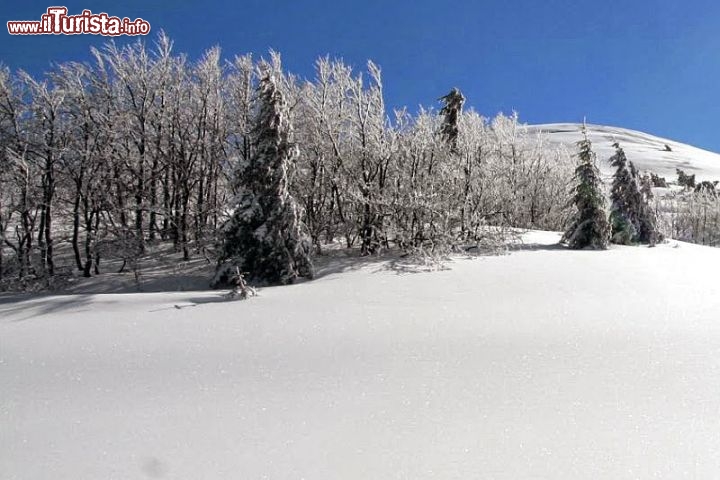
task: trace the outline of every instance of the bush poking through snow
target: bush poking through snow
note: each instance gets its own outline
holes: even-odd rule
[[[697,192],[684,192],[658,199],[655,207],[662,212],[662,226],[668,236],[678,240],[716,247],[720,247],[720,195],[704,190]]]
[[[695,174],[691,175],[686,174],[682,169],[676,169],[678,177],[678,185],[687,188],[691,189],[695,188]]]
[[[668,184],[666,179],[654,173],[650,173],[650,177],[652,182],[652,187],[668,188]]]
[[[247,284],[247,283],[243,275],[240,271],[238,267],[235,267],[235,272],[230,279],[230,283],[233,284],[232,289],[225,295],[227,299],[232,300],[241,299],[239,300],[244,300],[252,296],[256,296],[257,292],[255,288]]]
[[[714,194],[716,193],[716,188],[719,182],[717,181],[702,181],[695,186],[695,191],[696,193],[700,192],[704,192]]]

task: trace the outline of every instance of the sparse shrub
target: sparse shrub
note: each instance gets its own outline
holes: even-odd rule
[[[720,197],[716,194],[705,191],[687,192],[673,195],[657,201],[657,207],[663,211],[663,227],[669,235],[676,239],[704,245],[720,246]]]
[[[691,175],[686,174],[682,169],[676,169],[678,177],[678,185],[686,188],[693,189],[695,186],[695,174]]]
[[[717,181],[702,181],[695,186],[695,192],[704,192],[714,194],[716,193],[716,187],[719,182]]]
[[[669,187],[666,179],[654,173],[650,173],[651,182],[653,187],[665,188]]]

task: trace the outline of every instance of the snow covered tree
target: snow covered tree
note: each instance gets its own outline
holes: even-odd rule
[[[488,160],[482,165],[482,173],[488,177],[485,191],[494,191],[494,196],[498,201],[496,209],[508,225],[521,228],[560,229],[567,227],[567,220],[571,213],[566,197],[572,182],[575,163],[566,151],[548,145],[544,135],[532,134],[520,121],[517,113],[508,116],[500,114],[495,117],[490,124],[491,148]]]
[[[570,248],[579,249],[588,247],[598,249],[606,249],[608,244],[610,235],[610,228],[605,211],[605,199],[602,192],[602,183],[598,169],[595,162],[595,156],[584,124],[582,128],[583,139],[577,143],[579,150],[579,163],[575,171],[575,178],[578,183],[573,192],[573,200],[577,210],[571,225],[560,241],[568,244]]]
[[[356,214],[361,255],[373,255],[388,244],[384,225],[386,216],[384,209],[389,163],[391,159],[386,130],[386,112],[383,97],[383,87],[380,68],[370,60],[367,65],[369,79],[366,85],[362,75],[358,75],[350,85],[349,96],[353,109],[350,120],[354,124],[348,142],[354,160],[346,166],[355,180],[351,194]]]
[[[237,271],[235,267],[252,282],[272,284],[289,284],[299,277],[312,277],[313,269],[309,254],[309,243],[305,238],[295,202],[288,192],[288,167],[296,153],[296,148],[289,140],[291,129],[285,100],[276,83],[275,72],[267,65],[261,65],[262,75],[257,91],[259,105],[253,128],[253,151],[247,163],[241,163],[236,173],[237,193],[234,211],[225,227],[219,267],[211,284],[215,287],[227,285],[231,275]]]
[[[702,189],[698,192],[693,191],[675,192],[662,198],[661,203],[663,210],[671,214],[661,217],[665,224],[666,233],[675,239],[705,245],[720,246],[720,196]]]
[[[699,192],[704,191],[711,193],[715,193],[719,182],[717,181],[700,181],[695,187],[695,192]]]
[[[303,80],[282,69],[278,55],[272,53],[270,62],[257,62],[247,54],[224,66],[218,48],[209,49],[198,61],[173,52],[171,40],[162,32],[152,48],[143,41],[91,49],[93,62],[60,64],[38,79],[0,67],[0,244],[0,288],[43,288],[60,283],[75,270],[88,277],[116,264],[128,265],[137,273],[147,255],[154,255],[162,242],[170,242],[179,261],[210,253],[209,245],[220,246],[214,252],[221,260],[215,285],[243,278],[251,282],[282,283],[312,272],[304,239],[306,231],[316,251],[339,240],[367,256],[394,247],[424,258],[459,250],[501,248],[512,227],[558,230],[566,227],[574,206],[565,201],[575,164],[564,149],[551,148],[544,136],[521,124],[516,114],[489,119],[464,108],[464,98],[456,88],[442,98],[441,113],[425,110],[413,115],[404,109],[389,115],[385,107],[380,67],[369,61],[366,72],[357,72],[339,60],[319,59],[316,78]]]
[[[439,99],[445,104],[439,112],[443,117],[443,121],[441,129],[441,133],[445,140],[450,146],[452,152],[457,153],[457,144],[459,132],[459,119],[462,113],[462,109],[465,99],[461,92],[457,88],[453,88],[448,94]]]
[[[652,185],[651,186],[664,188],[668,188],[668,184],[666,179],[656,174],[651,172],[650,175],[650,179],[652,183]]]
[[[691,175],[686,174],[682,169],[676,169],[678,177],[678,185],[686,188],[693,189],[695,186],[695,174]]]
[[[653,206],[652,177],[645,175],[638,179],[640,187],[640,196],[641,200],[638,220],[639,226],[639,234],[638,241],[642,243],[647,243],[653,246],[658,242],[662,240],[663,236],[658,225],[657,213]]]
[[[611,157],[611,164],[616,167],[611,192],[611,198],[612,204],[610,218],[612,230],[612,241],[619,244],[646,243],[653,245],[661,238],[657,225],[656,213],[650,204],[652,197],[652,179],[648,176],[641,177],[632,162],[628,161],[620,145],[617,142],[613,145],[616,149],[616,154]]]
[[[637,177],[633,175],[634,169],[629,163],[623,150],[617,142],[612,145],[617,151],[610,159],[610,164],[616,168],[613,178],[610,197],[611,203],[610,223],[612,230],[611,237],[613,243],[628,245],[638,241],[640,230],[639,218],[642,198],[638,188]]]

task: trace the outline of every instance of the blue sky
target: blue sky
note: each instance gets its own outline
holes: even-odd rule
[[[720,152],[720,3],[714,1],[584,0],[492,0],[452,2],[366,0],[354,2],[309,0],[221,1],[74,1],[65,2],[70,14],[79,14],[83,9],[148,20],[155,32],[163,28],[175,42],[175,49],[196,58],[208,47],[220,45],[226,58],[242,53],[265,54],[270,47],[282,53],[286,68],[303,76],[312,76],[313,61],[320,55],[331,54],[361,69],[368,58],[382,66],[388,107],[431,105],[454,85],[462,89],[471,106],[485,115],[516,110],[527,123],[572,122],[580,121],[630,127]],[[51,62],[87,59],[90,45],[102,45],[107,39],[100,36],[10,36],[4,28],[0,45],[0,61],[13,69],[22,68],[36,74],[48,69]],[[5,2],[1,8],[3,20],[37,20],[51,4],[35,1]]]

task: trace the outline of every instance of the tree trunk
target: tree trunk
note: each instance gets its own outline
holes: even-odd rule
[[[148,233],[148,239],[153,242],[156,238],[157,224],[156,226],[157,218],[157,178],[158,160],[156,156],[153,159],[151,170],[150,197],[150,215]]]
[[[75,198],[73,206],[73,229],[72,244],[76,265],[79,271],[83,271],[83,265],[82,263],[79,245],[80,210],[81,194],[81,187],[79,182],[76,187]]]

